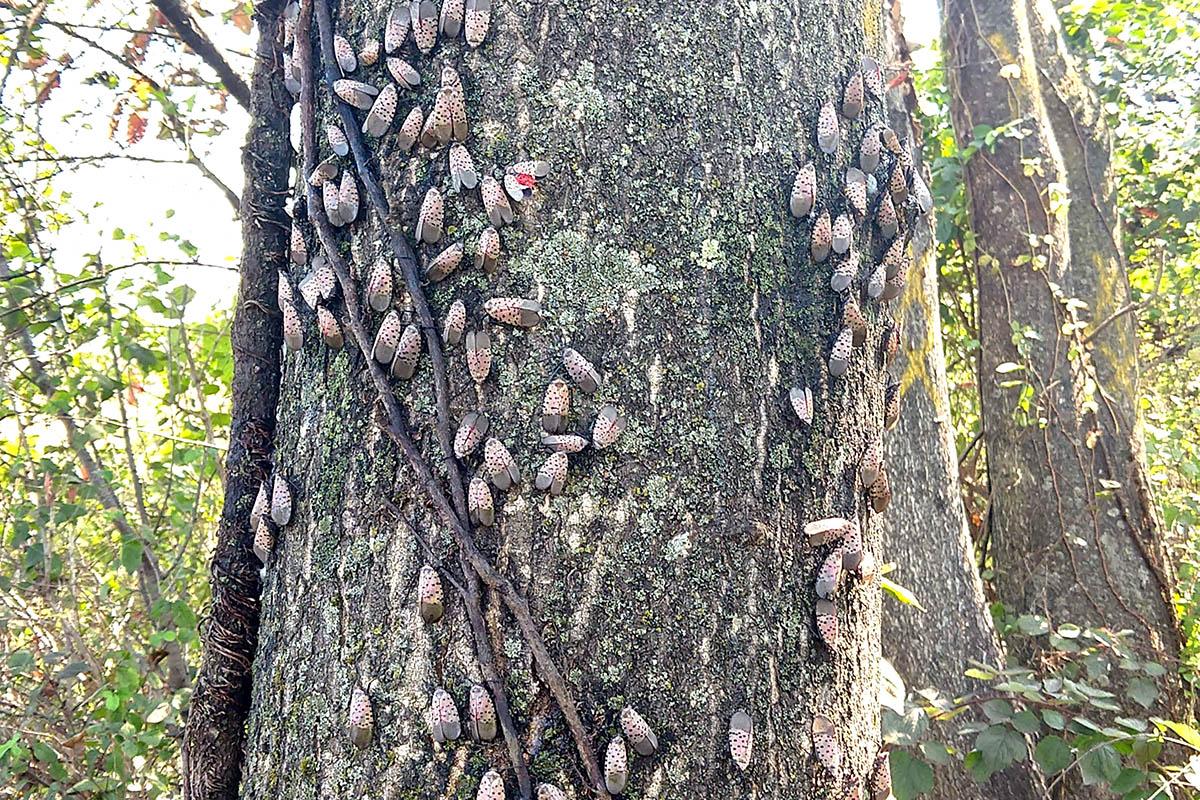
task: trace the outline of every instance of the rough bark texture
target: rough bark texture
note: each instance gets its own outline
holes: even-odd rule
[[[286,264],[289,223],[284,206],[291,153],[288,141],[288,97],[279,78],[279,19],[281,0],[260,4],[257,13],[260,39],[257,47],[251,102],[252,120],[243,159],[246,181],[241,210],[243,247],[238,298],[231,330],[234,367],[229,448],[226,459],[226,490],[211,569],[212,607],[203,629],[204,654],[190,706],[183,752],[184,774],[183,794],[187,800],[220,800],[237,797],[242,769],[246,721],[250,700],[251,662],[254,656],[259,619],[260,565],[250,548],[253,537],[248,518],[260,483],[270,475],[279,391],[281,331],[276,292],[278,270]]]
[[[467,373],[461,345],[448,350],[453,425],[464,412],[482,408],[526,476],[518,490],[496,494],[497,526],[473,531],[476,542],[525,595],[599,751],[617,731],[619,709],[631,702],[658,732],[662,752],[633,762],[629,796],[810,797],[833,790],[814,757],[810,733],[814,713],[827,713],[839,728],[845,776],[861,778],[878,744],[879,586],[844,586],[838,600],[842,643],[832,656],[813,631],[813,574],[828,549],[807,546],[800,528],[810,519],[862,510],[854,482],[857,456],[881,423],[878,307],[867,302],[872,324],[866,352],[857,349],[848,377],[830,382],[824,363],[841,312],[829,288],[829,266],[809,266],[807,228],[786,215],[794,169],[815,157],[826,201],[835,196],[831,173],[848,162],[849,146],[832,159],[816,153],[810,136],[819,106],[864,51],[883,47],[880,5],[846,2],[691,5],[497,3],[487,43],[477,52],[444,40],[429,60],[404,47],[424,78],[420,95],[403,94],[393,131],[416,100],[428,112],[442,64],[456,65],[466,87],[474,164],[487,173],[526,156],[550,160],[552,171],[503,235],[502,270],[491,278],[469,266],[428,292],[437,315],[461,296],[469,306],[469,329],[484,324],[481,301],[504,294],[536,298],[547,308],[543,324],[528,332],[488,322],[495,356],[489,380],[478,390]],[[281,531],[266,577],[243,796],[472,797],[481,773],[494,766],[515,786],[503,743],[432,745],[425,719],[432,689],[446,687],[464,715],[469,686],[481,681],[466,613],[451,594],[445,620],[423,626],[413,596],[425,552],[382,501],[390,498],[438,552],[441,569],[458,576],[452,539],[430,511],[408,464],[378,428],[376,394],[356,346],[335,353],[323,345],[305,309],[305,346],[285,359],[277,444],[279,466],[298,491],[293,523]],[[511,619],[490,591],[485,620],[533,777],[586,795],[579,757]],[[548,453],[538,442],[540,401],[567,344],[599,365],[606,383],[595,397],[572,391],[571,426],[587,432],[601,403],[619,403],[630,425],[614,447],[573,456],[567,491],[556,499],[532,491],[532,477]],[[392,132],[373,145],[395,223],[409,234],[427,187],[449,188],[445,150],[399,153]],[[392,381],[425,459],[443,479],[429,359],[424,356],[411,382]],[[361,220],[341,242],[359,283],[378,258],[391,258],[375,225]],[[346,710],[355,681],[370,688],[376,719],[374,740],[360,752],[345,737]],[[473,245],[486,223],[475,194],[446,196],[448,240]],[[727,746],[728,717],[742,707],[755,719],[755,756],[747,776],[733,766]],[[385,9],[345,3],[335,11],[336,25],[354,44],[381,35]],[[818,396],[815,425],[803,429],[786,405],[787,390],[806,375]],[[354,75],[383,85],[383,62]],[[328,92],[318,89],[321,122],[332,121]],[[865,125],[842,127],[855,149]]]
[[[1143,656],[1171,664],[1178,653],[1178,629],[1171,602],[1173,579],[1146,479],[1138,406],[1137,351],[1110,164],[1111,144],[1094,97],[1071,62],[1053,6],[1048,0],[1013,0],[983,4],[951,0],[946,3],[947,52],[954,122],[961,145],[973,139],[975,125],[997,127],[1017,119],[1024,138],[999,137],[994,150],[980,150],[966,168],[969,209],[978,247],[976,258],[981,326],[981,397],[991,496],[988,520],[999,596],[1011,611],[1043,613],[1055,624],[1066,622],[1133,631],[1133,644]],[[1164,684],[1166,709],[1178,702],[1178,684]],[[1006,362],[1022,366],[1018,372],[996,372]]]

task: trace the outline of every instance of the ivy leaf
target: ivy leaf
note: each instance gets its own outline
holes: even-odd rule
[[[1035,749],[1035,759],[1042,771],[1048,775],[1056,773],[1070,765],[1072,758],[1071,749],[1068,743],[1058,736],[1050,735],[1039,741]]]
[[[1121,758],[1111,743],[1106,742],[1091,749],[1080,758],[1079,765],[1084,784],[1089,786],[1101,783],[1112,783],[1118,778],[1121,772]]]
[[[921,794],[932,791],[934,784],[933,770],[928,764],[910,755],[906,750],[892,750],[889,757],[892,780],[892,791],[896,800],[911,800]]]

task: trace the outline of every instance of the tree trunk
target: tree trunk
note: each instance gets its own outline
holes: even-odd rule
[[[857,456],[881,424],[878,304],[867,302],[872,328],[845,378],[830,379],[825,363],[842,314],[829,285],[829,265],[810,266],[808,228],[788,215],[788,194],[798,166],[816,160],[826,202],[866,126],[846,123],[836,159],[817,152],[811,136],[818,109],[867,52],[882,51],[882,10],[874,0],[795,5],[774,0],[753,7],[677,3],[666,9],[605,0],[586,7],[533,3],[498,3],[482,49],[442,40],[430,60],[406,53],[423,75],[419,103],[429,111],[442,65],[456,65],[466,90],[471,156],[485,175],[523,158],[545,158],[553,166],[503,236],[501,269],[491,277],[470,266],[425,291],[438,321],[457,297],[469,308],[467,328],[487,327],[496,358],[481,389],[473,386],[460,345],[447,348],[451,433],[465,412],[483,410],[525,475],[518,489],[495,493],[497,525],[468,532],[474,543],[528,601],[535,626],[523,628],[501,583],[473,565],[486,584],[480,642],[459,595],[448,593],[445,619],[426,626],[417,613],[416,583],[427,539],[443,577],[470,592],[476,576],[459,570],[457,522],[457,466],[443,459],[434,361],[426,351],[411,381],[390,380],[404,418],[395,420],[353,333],[359,301],[333,304],[348,329],[344,351],[329,351],[303,308],[304,347],[286,355],[278,417],[277,464],[296,492],[294,519],[280,531],[265,579],[243,797],[471,796],[486,769],[500,769],[512,793],[520,785],[504,743],[433,745],[426,719],[432,691],[444,686],[464,716],[470,686],[485,681],[478,654],[494,653],[531,777],[585,795],[594,783],[567,728],[576,709],[601,761],[623,705],[633,705],[659,734],[660,753],[631,760],[630,790],[650,796],[833,796],[833,782],[816,762],[811,731],[815,714],[827,714],[836,725],[846,779],[862,779],[878,747],[879,585],[843,582],[838,597],[840,640],[832,654],[815,634],[813,578],[829,549],[805,542],[803,524],[829,515],[865,514],[855,482]],[[565,493],[554,499],[533,490],[532,477],[549,452],[538,443],[543,392],[560,367],[562,347],[573,346],[596,364],[605,380],[594,397],[572,388],[571,427],[587,433],[601,403],[616,403],[630,420],[613,447],[573,455]],[[407,156],[392,143],[415,95],[403,93],[392,131],[373,145],[394,227],[409,235],[428,187],[446,189],[448,240],[473,246],[486,222],[475,194],[450,194],[444,149]],[[392,258],[384,224],[369,209],[340,247],[359,286],[379,258]],[[543,323],[527,332],[485,320],[480,304],[494,295],[536,298],[545,309]],[[357,47],[366,35],[382,38],[383,16],[373,3],[341,4],[334,24]],[[347,710],[355,683],[368,689],[376,717],[373,740],[357,751],[346,735]],[[744,776],[729,756],[729,720],[739,708],[754,718],[755,754]],[[787,403],[788,390],[807,376],[818,402],[813,426],[800,425]],[[541,635],[575,707],[553,700],[532,639]],[[319,123],[334,121],[325,83],[317,83]],[[384,85],[383,60],[354,75]],[[373,336],[383,316],[369,311],[364,326]],[[878,525],[868,526],[868,549],[878,549]],[[483,475],[478,453],[463,463]],[[324,213],[311,209],[320,235]]]
[[[976,262],[981,323],[981,403],[991,492],[988,519],[998,595],[1011,613],[1044,613],[1054,626],[1066,622],[1133,632],[1131,644],[1141,656],[1170,664],[1178,656],[1179,634],[1172,604],[1173,578],[1146,478],[1139,413],[1136,330],[1124,266],[1111,166],[1111,144],[1095,98],[1081,78],[1062,39],[1059,21],[1049,0],[1010,0],[982,5],[950,0],[946,4],[947,57],[954,123],[962,147],[979,135],[978,126],[996,128],[1015,121],[1023,137],[997,137],[994,149],[981,149],[968,161],[965,174],[971,223],[977,239]],[[1179,686],[1168,676],[1160,708],[1177,709]]]

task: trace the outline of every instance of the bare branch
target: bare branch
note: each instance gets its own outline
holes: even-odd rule
[[[187,8],[178,0],[154,0],[154,5],[163,15],[182,40],[207,64],[215,71],[228,91],[244,109],[250,109],[250,90],[244,81],[231,67],[204,32],[193,22]]]

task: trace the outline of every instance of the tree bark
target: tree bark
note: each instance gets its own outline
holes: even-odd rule
[[[1049,0],[1015,0],[984,4],[948,0],[946,7],[947,56],[954,124],[963,147],[976,136],[976,126],[999,127],[1015,120],[1022,137],[997,137],[994,149],[981,149],[967,163],[965,175],[972,228],[977,237],[976,263],[981,323],[981,402],[991,492],[988,519],[998,595],[1011,613],[1044,613],[1054,625],[1066,622],[1133,632],[1131,644],[1140,656],[1171,665],[1178,654],[1179,632],[1172,604],[1173,577],[1146,477],[1138,404],[1137,345],[1134,314],[1119,312],[1130,304],[1111,169],[1111,143],[1094,96],[1083,81],[1062,39],[1059,21]],[[1180,696],[1173,669],[1161,683],[1160,709],[1177,710]]]
[[[414,598],[418,569],[427,558],[466,589],[455,544],[463,545],[457,462],[444,460],[436,352],[424,352],[413,379],[384,385],[359,345],[361,287],[332,305],[347,329],[345,350],[329,351],[303,308],[304,347],[284,359],[277,442],[278,465],[296,491],[294,520],[279,533],[265,583],[242,796],[469,796],[489,766],[518,786],[505,743],[432,745],[425,717],[434,688],[446,687],[464,715],[469,685],[484,682],[478,654],[493,652],[532,779],[597,795],[565,722],[577,711],[586,729],[584,746],[603,753],[624,703],[631,703],[657,732],[662,748],[652,759],[632,758],[630,790],[648,795],[805,797],[834,792],[813,754],[812,716],[826,713],[837,725],[845,777],[862,779],[878,745],[879,585],[843,583],[838,599],[841,643],[832,655],[815,636],[813,578],[829,547],[809,547],[800,529],[809,520],[864,511],[855,482],[857,457],[880,426],[883,384],[877,323],[844,379],[830,379],[824,365],[841,313],[829,286],[829,266],[809,266],[807,228],[787,215],[787,197],[796,168],[814,158],[827,202],[865,127],[849,124],[836,159],[817,153],[811,135],[817,111],[866,50],[880,54],[883,19],[879,3],[855,0],[796,6],[773,0],[754,8],[681,4],[654,10],[611,0],[583,8],[535,3],[498,4],[486,45],[472,52],[460,42],[440,42],[431,62],[404,48],[424,79],[419,97],[403,93],[393,132],[415,101],[429,111],[442,64],[455,65],[466,87],[472,157],[486,174],[525,157],[548,159],[553,167],[503,236],[501,271],[490,278],[472,267],[411,296],[418,321],[426,294],[438,321],[456,297],[468,303],[469,328],[488,327],[495,356],[489,379],[477,390],[467,372],[461,344],[446,350],[451,435],[463,413],[482,410],[525,474],[520,488],[496,496],[497,525],[463,532],[514,590],[466,557],[467,583],[483,577],[486,643],[475,639],[466,606],[450,594],[444,620],[424,626]],[[450,194],[444,149],[401,154],[390,131],[364,162],[380,177],[390,215],[367,214],[346,233],[327,230],[321,209],[309,208],[319,238],[341,237],[330,261],[359,287],[378,258],[406,259],[387,227],[410,233],[426,188],[446,189],[448,241],[420,249],[428,259],[453,240],[472,248],[485,223],[476,196]],[[533,491],[531,478],[547,455],[538,433],[543,391],[560,366],[563,345],[578,349],[600,367],[605,384],[594,397],[572,390],[571,425],[586,434],[601,403],[619,404],[630,424],[614,447],[573,455],[566,492],[556,499]],[[528,331],[485,322],[480,304],[493,295],[537,298],[546,310],[542,324]],[[354,684],[368,688],[375,712],[375,736],[363,752],[346,738],[347,709]],[[356,47],[366,35],[382,38],[382,13],[366,3],[342,3],[335,25]],[[745,776],[729,758],[728,718],[740,708],[755,719],[755,756]],[[787,390],[807,377],[818,400],[814,425],[802,427],[787,405]],[[535,649],[544,640],[573,701],[565,708]],[[335,121],[325,83],[317,81],[318,123]],[[514,593],[527,599],[535,626],[517,624]],[[383,62],[353,75],[383,86]],[[373,336],[383,315],[368,311],[363,322]],[[878,551],[878,525],[871,524],[867,546]],[[466,458],[467,471],[479,471],[479,454]]]

